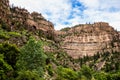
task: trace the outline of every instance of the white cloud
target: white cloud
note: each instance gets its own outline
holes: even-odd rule
[[[35,11],[42,13],[44,17],[48,19],[54,23],[56,27],[54,28],[59,29],[60,29],[59,25],[61,25],[65,22],[63,21],[66,21],[69,16],[72,9],[71,5],[70,4],[69,6],[70,2],[69,0],[34,0],[36,1],[30,0],[10,0],[11,4],[14,3],[15,6],[20,6],[24,7],[30,11],[30,12]]]
[[[109,22],[111,26],[112,26],[120,31],[120,25],[119,27],[120,19],[120,5],[120,0],[72,0],[74,1],[70,0],[34,0],[10,0],[11,5],[13,2],[15,6],[19,6],[23,7],[27,9],[31,12],[34,11],[38,11],[36,12],[42,13],[45,18],[51,21],[55,24],[55,29],[62,29],[60,28],[76,25],[82,23],[91,22],[95,22],[102,21]],[[75,7],[72,6],[75,5]],[[79,4],[77,3],[80,2]],[[67,24],[64,23],[66,22]]]
[[[120,5],[120,0],[80,0],[78,1],[83,3],[82,4],[86,7],[88,8],[85,10],[84,9],[84,16],[87,16],[86,22],[87,21],[93,22],[98,21],[96,22],[101,21],[109,22],[111,26],[112,26],[116,29],[120,31],[120,24],[119,26],[120,20],[120,7],[119,3]]]
[[[99,5],[99,0],[79,0],[79,2],[80,2],[88,8],[94,8],[94,9],[98,7]]]

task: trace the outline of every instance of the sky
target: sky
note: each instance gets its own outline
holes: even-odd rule
[[[27,9],[30,13],[31,12],[35,11],[42,14],[45,18],[53,23],[56,30],[59,30],[65,27],[69,27],[74,26],[80,24],[91,23],[91,24],[95,22],[107,22],[111,25],[110,26],[114,27],[114,29],[120,31],[120,0],[10,0],[10,5],[12,5]]]

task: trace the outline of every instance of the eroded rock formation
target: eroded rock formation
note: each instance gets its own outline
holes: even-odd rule
[[[10,13],[9,0],[0,0],[0,23],[8,23],[9,22],[9,18],[8,18]]]
[[[49,39],[53,40],[57,43],[61,42],[61,43],[57,45],[61,46],[71,57],[76,58],[82,57],[88,55],[88,56],[92,56],[97,53],[102,53],[107,51],[111,52],[112,51],[119,51],[120,49],[120,33],[119,33],[111,27],[108,23],[102,22],[97,22],[93,24],[83,24],[77,25],[71,28],[67,28],[61,31],[55,31],[54,29],[54,25],[49,21],[44,18],[41,14],[36,12],[30,13],[25,9],[12,6],[10,8],[9,4],[9,0],[0,0],[0,26],[1,28],[1,24],[3,28],[7,30],[7,29],[12,31],[13,30],[22,30],[26,29],[33,32],[39,31],[38,35],[40,33],[41,33],[45,34],[45,38],[46,37]],[[41,36],[40,34],[39,36]],[[58,37],[59,36],[61,37]]]
[[[9,0],[0,0],[0,18],[6,17],[7,15],[8,13],[9,15]]]
[[[52,23],[44,18],[42,15],[36,12],[30,13],[25,9],[23,8],[15,7],[12,5],[13,6],[9,6],[9,0],[1,0],[0,3],[0,18],[2,21],[3,22],[7,24],[9,23],[8,27],[10,30],[14,30],[22,28],[25,28],[29,30],[41,30],[46,32],[51,30],[52,32],[54,29],[54,27]]]
[[[63,49],[68,53],[71,57],[76,58],[82,57],[88,55],[88,56],[92,56],[97,53],[102,53],[107,51],[111,52],[112,51],[119,51],[120,49],[120,43],[119,36],[118,32],[113,29],[108,23],[102,22],[97,22],[93,24],[81,24],[71,28],[70,29],[66,31],[63,31],[62,30],[61,35],[59,31],[59,36],[61,36],[63,41],[62,42],[61,44]]]

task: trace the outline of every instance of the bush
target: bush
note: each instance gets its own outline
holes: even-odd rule
[[[49,75],[52,76],[53,76],[54,72],[53,68],[52,70],[52,65],[48,64],[50,65],[46,65],[48,66],[46,67]]]
[[[9,76],[12,76],[12,73],[11,73],[13,70],[13,68],[8,64],[4,61],[4,55],[2,54],[0,54],[0,80],[7,80],[11,77]]]
[[[58,67],[57,74],[58,72],[58,75],[57,80],[78,80],[78,74],[76,72],[69,68]]]
[[[107,80],[120,80],[120,72],[116,72],[118,73],[108,74],[107,75]]]
[[[8,34],[13,37],[20,37],[22,35],[20,33],[16,32],[9,32]]]
[[[9,39],[11,37],[8,35],[6,34],[8,33],[4,32],[6,31],[0,30],[0,39]]]
[[[22,71],[18,72],[18,78],[17,76],[16,80],[45,80],[41,78],[40,78],[37,72],[36,71],[32,71],[28,70],[26,71]]]
[[[19,49],[17,48],[18,47],[12,44],[6,43],[2,43],[4,44],[0,44],[0,53],[4,55],[4,60],[10,65],[14,68],[16,64],[18,57],[19,53]]]
[[[93,71],[87,66],[83,65],[80,71],[81,71],[82,75],[83,75],[88,79],[86,80],[91,80],[92,79],[92,75]]]
[[[94,74],[94,78],[97,80],[108,80],[105,72],[97,72]]]

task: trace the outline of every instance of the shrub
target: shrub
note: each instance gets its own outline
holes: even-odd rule
[[[8,63],[4,61],[4,55],[2,54],[0,54],[0,80],[8,80],[8,76],[10,79],[11,74],[12,75],[11,71],[13,71],[13,69]]]
[[[107,80],[107,77],[105,72],[97,72],[94,74],[94,78],[97,80]]]
[[[82,75],[83,75],[88,79],[86,80],[91,80],[92,78],[92,73],[93,71],[87,66],[83,65],[80,71],[81,71]]]
[[[45,80],[41,78],[40,78],[37,72],[36,71],[32,71],[28,70],[26,71],[22,71],[18,72],[18,78],[17,76],[16,80]]]
[[[8,33],[4,32],[6,31],[0,30],[0,39],[9,39],[11,37],[8,35],[6,34]]]
[[[46,67],[49,75],[53,76],[54,72],[53,67],[52,69],[52,65],[48,64],[50,65],[46,65],[48,66]]]
[[[16,64],[18,57],[19,53],[19,49],[17,48],[18,47],[12,44],[6,43],[2,43],[4,44],[0,44],[0,53],[4,55],[4,60],[10,65],[14,68]]]
[[[58,67],[57,74],[58,72],[58,75],[57,80],[78,80],[78,74],[76,72],[69,68]]]
[[[20,33],[16,32],[9,32],[8,34],[13,37],[20,37],[22,35]]]

